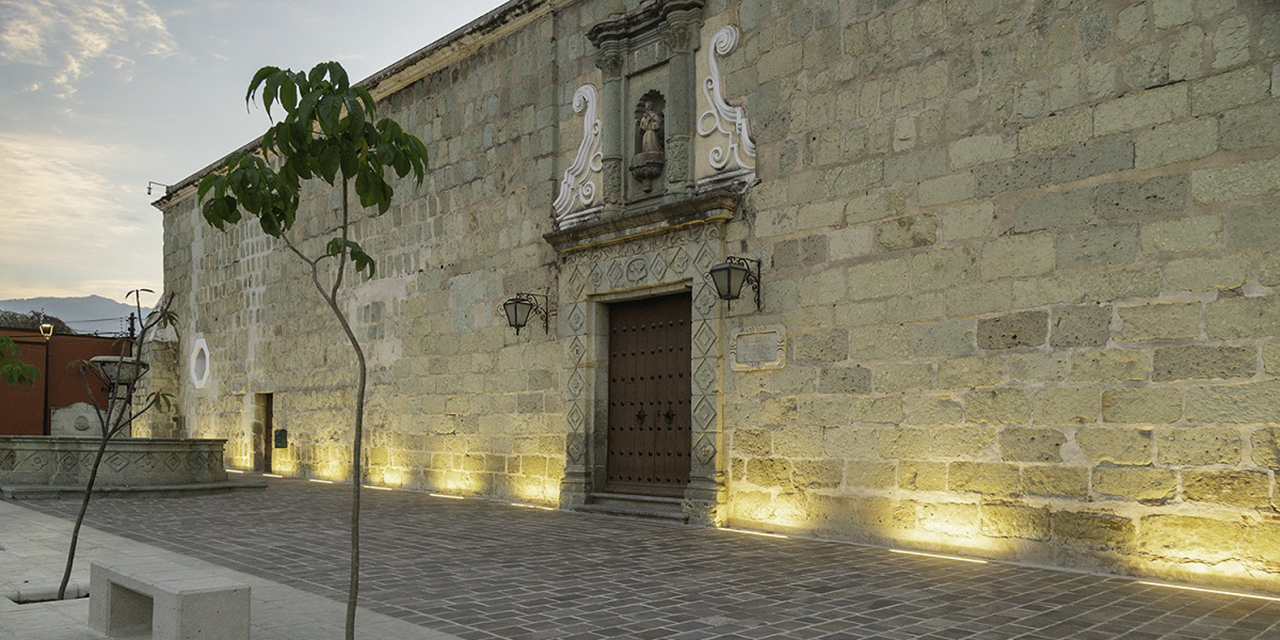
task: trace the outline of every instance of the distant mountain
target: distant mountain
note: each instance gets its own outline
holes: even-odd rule
[[[70,297],[64,298],[46,297],[23,299],[0,300],[0,310],[26,314],[36,310],[61,319],[77,333],[122,334],[128,331],[128,316],[137,311],[134,306],[107,299],[100,296],[92,295],[84,297]],[[144,317],[152,309],[144,306],[141,311]]]

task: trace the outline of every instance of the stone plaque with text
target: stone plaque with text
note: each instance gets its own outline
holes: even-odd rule
[[[764,326],[746,327],[734,332],[731,342],[729,356],[732,370],[737,371],[766,370],[783,368],[785,362],[786,348],[785,327],[781,325],[766,325]]]

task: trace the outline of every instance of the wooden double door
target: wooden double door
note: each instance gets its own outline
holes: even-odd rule
[[[691,436],[690,326],[691,308],[690,294],[675,295],[614,304],[609,306],[608,418],[605,492],[673,497],[682,496],[689,481]]]

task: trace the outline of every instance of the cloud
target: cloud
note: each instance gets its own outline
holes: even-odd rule
[[[158,246],[160,219],[146,204],[139,185],[121,185],[94,168],[122,162],[137,152],[87,141],[26,133],[0,133],[0,175],[5,176],[6,189],[0,189],[0,207],[6,222],[0,258],[0,298],[35,291],[48,292],[113,291],[130,282],[136,283],[159,272],[159,258],[150,247]]]
[[[165,58],[178,53],[178,46],[161,16],[144,0],[25,0],[8,4],[6,11],[10,13],[0,26],[0,60],[11,63],[53,68],[49,79],[60,98],[74,95],[78,81],[90,74],[99,63],[116,70],[128,81],[138,56]]]

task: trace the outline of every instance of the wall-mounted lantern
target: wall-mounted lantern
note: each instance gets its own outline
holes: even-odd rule
[[[731,301],[739,299],[744,284],[749,284],[755,292],[755,299],[757,310],[761,309],[760,272],[761,268],[761,260],[744,258],[735,256],[728,256],[725,262],[713,266],[710,270],[709,275],[716,289],[718,297],[727,302],[727,306],[731,309]]]
[[[515,328],[517,336],[521,328],[526,326],[531,314],[536,314],[544,320],[544,330],[549,334],[549,288],[546,295],[527,293],[522,292],[517,294],[503,303],[502,307],[510,327]]]

